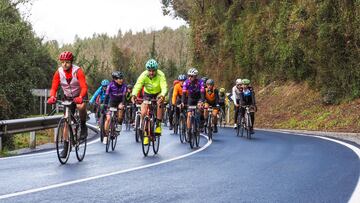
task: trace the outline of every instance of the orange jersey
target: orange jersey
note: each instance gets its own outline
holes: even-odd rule
[[[174,87],[172,98],[172,104],[175,105],[176,103],[177,96],[178,97],[180,97],[180,99],[183,93],[182,88],[182,82],[179,83],[177,83]]]
[[[217,89],[213,89],[211,92],[208,88],[205,88],[205,98],[208,103],[214,104],[216,100]]]

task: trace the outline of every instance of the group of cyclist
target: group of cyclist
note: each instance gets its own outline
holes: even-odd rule
[[[236,129],[237,125],[238,113],[244,114],[244,105],[251,105],[256,111],[255,94],[249,79],[237,79],[236,83],[231,92],[232,97],[227,95],[224,88],[217,88],[213,79],[198,77],[199,73],[197,69],[191,68],[187,71],[187,75],[183,74],[179,75],[170,88],[169,93],[165,74],[158,67],[157,60],[151,59],[146,62],[145,66],[146,70],[139,76],[134,86],[125,83],[125,75],[120,71],[114,71],[112,74],[112,81],[106,80],[101,81],[101,84],[89,101],[90,104],[97,104],[97,113],[96,118],[100,117],[101,112],[106,114],[106,120],[104,124],[105,132],[103,143],[107,141],[109,132],[110,114],[109,107],[114,107],[118,109],[117,114],[118,125],[115,131],[121,132],[126,105],[132,103],[141,103],[141,120],[149,109],[149,103],[141,102],[142,101],[156,100],[156,113],[155,134],[160,136],[162,132],[161,121],[162,123],[165,107],[164,103],[167,96],[169,105],[168,111],[169,115],[170,131],[173,127],[173,117],[178,116],[180,111],[188,106],[196,106],[200,114],[200,130],[202,131],[207,125],[206,121],[209,115],[208,109],[212,107],[212,115],[213,133],[218,132],[217,121],[218,115],[220,108],[225,113],[225,109],[228,104],[228,99],[233,101],[235,107],[234,120]],[[54,75],[48,103],[53,104],[57,101],[56,94],[59,85],[61,85],[66,100],[73,100],[74,104],[73,109],[78,108],[81,122],[81,139],[86,139],[87,135],[86,118],[86,100],[88,99],[87,86],[84,73],[81,68],[73,64],[73,54],[67,51],[60,54],[59,58],[61,65],[57,70]],[[186,124],[188,131],[190,128],[190,113],[188,110]],[[65,142],[61,156],[66,156],[68,144]],[[254,114],[252,112],[251,117],[252,124],[251,129],[253,134]],[[145,144],[149,144],[149,137],[144,137],[142,141]],[[134,115],[133,113],[134,109],[130,108],[130,115]],[[131,117],[129,122],[133,123],[134,119]]]

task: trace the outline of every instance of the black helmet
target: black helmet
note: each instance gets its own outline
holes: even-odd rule
[[[206,82],[208,79],[209,78],[205,76],[200,79],[205,83],[206,83]]]
[[[115,79],[123,79],[124,78],[124,74],[120,71],[114,71],[112,74],[112,78]]]

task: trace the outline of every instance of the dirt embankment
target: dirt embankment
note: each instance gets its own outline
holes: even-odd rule
[[[289,83],[281,84],[277,82],[274,82],[269,85],[256,91],[258,110],[256,117],[256,127],[261,128],[278,128],[285,129],[308,130],[324,131],[345,132],[360,132],[360,99],[348,102],[344,102],[338,105],[327,105],[323,104],[322,99],[319,93],[309,88],[308,84],[300,83],[302,84]]]

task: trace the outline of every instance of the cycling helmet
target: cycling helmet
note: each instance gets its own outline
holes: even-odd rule
[[[178,76],[178,80],[183,81],[187,80],[186,79],[186,75],[182,74]]]
[[[146,65],[146,69],[149,70],[157,70],[158,68],[158,64],[156,60],[152,59],[151,59],[147,61]]]
[[[236,79],[236,85],[240,85],[244,83],[243,82],[241,79]]]
[[[114,71],[112,74],[112,78],[115,79],[123,79],[124,78],[124,74],[120,71]]]
[[[214,80],[213,79],[209,79],[206,81],[206,85],[214,85]]]
[[[132,89],[133,87],[133,85],[129,84],[127,85],[127,89]]]
[[[219,91],[221,93],[225,93],[225,88],[220,88]]]
[[[207,76],[201,78],[201,79],[205,84],[208,79],[207,77],[206,77]]]
[[[102,79],[101,85],[104,86],[108,86],[110,82],[108,81],[110,80],[105,79],[103,81]]]
[[[73,56],[72,52],[66,51],[62,52],[59,56],[59,60],[62,61],[73,61]]]
[[[250,80],[248,79],[242,79],[242,83],[245,85],[249,85],[250,84]]]
[[[190,68],[187,73],[189,76],[197,76],[198,74],[198,70],[194,68]]]

